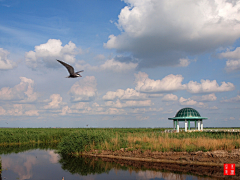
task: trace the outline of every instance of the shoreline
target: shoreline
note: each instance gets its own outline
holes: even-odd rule
[[[178,173],[183,174],[181,173],[202,176],[207,176],[212,178],[216,178],[216,180],[223,179],[240,179],[240,148],[234,151],[236,152],[229,153],[222,150],[215,151],[211,152],[194,152],[190,153],[184,152],[151,152],[154,154],[148,154],[147,156],[143,154],[137,154],[133,157],[126,156],[124,153],[115,155],[120,152],[112,152],[112,154],[109,154],[110,152],[103,151],[99,153],[90,152],[79,154],[81,156],[85,156],[91,158],[94,160],[102,159],[100,160],[111,163],[116,163],[121,166],[125,166],[129,167],[130,171],[133,170],[137,171],[141,170],[145,171],[146,170],[151,170],[165,172]],[[235,163],[235,176],[230,176],[232,177],[222,175],[224,170],[222,165],[225,163]],[[161,158],[152,156],[158,154],[162,154]],[[207,162],[205,156],[209,156]],[[191,157],[195,157],[191,161]],[[179,156],[182,158],[179,161]],[[140,157],[144,155],[146,157]],[[226,162],[222,161],[226,160]]]
[[[134,171],[138,172],[140,171],[144,171],[148,172],[150,171],[157,172],[159,171],[169,177],[169,173],[179,174],[183,174],[204,177],[209,177],[212,179],[210,180],[228,179],[230,178],[236,180],[240,179],[240,175],[239,172],[240,168],[237,167],[235,168],[236,172],[235,176],[228,177],[223,175],[223,167],[221,166],[213,166],[207,165],[209,166],[201,165],[179,164],[173,163],[155,162],[141,161],[122,159],[111,158],[105,157],[100,157],[88,156],[86,157],[92,158],[97,161],[97,160],[101,160],[105,162],[110,164],[115,163],[121,166],[122,167],[127,167],[130,172]]]
[[[100,150],[102,151],[96,150],[92,151],[79,154],[79,155],[106,158],[118,159],[134,161],[153,162],[160,163],[183,164],[193,165],[210,166],[218,166],[223,167],[224,162],[225,163],[234,163],[236,168],[240,168],[240,149],[236,149],[234,150],[230,153],[226,151],[222,150],[202,152],[202,151],[187,153],[189,152],[152,152],[149,150],[143,152],[142,150],[129,151],[125,151],[123,148],[120,150],[116,151]]]

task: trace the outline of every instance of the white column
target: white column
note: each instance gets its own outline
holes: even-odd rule
[[[175,123],[173,119],[173,130],[175,130]]]
[[[179,132],[179,121],[177,119],[177,132]]]
[[[185,118],[185,132],[187,132],[187,120]]]
[[[201,129],[203,132],[203,121],[201,119]]]
[[[200,131],[200,120],[198,120],[198,131]]]

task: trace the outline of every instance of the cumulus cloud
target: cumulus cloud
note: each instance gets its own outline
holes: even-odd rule
[[[84,61],[77,64],[76,67],[79,69],[88,69],[94,71],[106,71],[120,72],[124,72],[128,71],[133,70],[137,67],[138,63],[128,62],[120,62],[114,59],[110,59],[108,60],[107,60],[102,64],[98,66],[93,66],[89,64],[86,64]]]
[[[188,59],[179,59],[179,64],[176,65],[179,67],[186,67],[190,64],[190,60]]]
[[[5,109],[4,109],[0,107],[0,115],[21,116],[39,116],[39,110],[37,110],[35,106],[31,104],[17,104],[9,105],[10,104],[6,105]]]
[[[190,98],[186,99],[182,97],[179,99],[179,103],[182,105],[189,106],[195,106],[203,109],[207,109],[214,110],[218,109],[216,106],[210,107],[209,108],[208,104],[202,102],[198,102]]]
[[[5,115],[6,111],[1,105],[0,108],[0,115]]]
[[[2,48],[0,48],[0,70],[4,70],[13,69],[16,65],[16,64],[8,59],[8,55],[11,54],[6,50],[5,50]]]
[[[64,103],[62,101],[62,96],[61,98],[60,94],[52,94],[50,97],[50,99],[46,101],[50,101],[47,106],[46,104],[44,107],[46,109],[57,109],[61,108]]]
[[[100,69],[103,70],[110,70],[115,72],[119,72],[131,70],[136,68],[138,64],[136,63],[128,62],[130,63],[120,62],[113,59],[109,59],[111,60],[107,60],[104,64],[100,65]]]
[[[86,102],[93,101],[97,95],[97,87],[96,89],[97,84],[96,80],[94,76],[86,76],[85,78],[81,79],[73,85],[68,93],[71,97],[71,101],[76,102]]]
[[[131,101],[121,102],[118,98],[118,100],[115,101],[117,102],[109,101],[105,102],[105,106],[109,106],[117,108],[133,107],[142,107],[149,106],[153,105],[151,101],[152,100],[136,101]]]
[[[162,101],[177,101],[178,99],[178,97],[176,95],[172,94],[166,94],[162,99]]]
[[[232,51],[229,49],[227,49],[227,51],[223,53],[220,54],[220,57],[223,58],[235,59],[239,59],[240,57],[240,47],[238,47],[233,51]]]
[[[195,101],[190,98],[186,99],[182,97],[179,99],[179,103],[182,105],[196,105],[197,103],[197,101]]]
[[[28,110],[30,111],[26,111],[25,114],[25,115],[30,116],[39,116],[39,114],[38,110]]]
[[[126,114],[126,113],[123,109],[115,108],[109,108],[106,110],[106,114],[113,115],[115,115]]]
[[[115,92],[113,91],[109,91],[103,96],[103,100],[110,101],[114,100],[118,98],[122,100],[137,100],[146,99],[147,97],[147,95],[143,93],[137,92],[136,90],[129,88],[127,90],[119,89]]]
[[[149,93],[164,92],[180,90],[182,90],[186,88],[186,87],[187,86],[182,84],[183,78],[181,75],[175,75],[171,74],[165,77],[161,80],[153,80],[149,78],[147,74],[143,72],[139,72],[138,74],[135,74],[135,80],[136,86],[135,88],[137,91]]]
[[[240,102],[240,95],[236,95],[238,96],[228,99],[223,100],[220,102],[231,102],[229,103],[236,102]]]
[[[23,105],[21,104],[14,104],[12,108],[10,110],[9,109],[7,113],[8,115],[19,116],[23,115]]]
[[[110,35],[108,41],[104,45],[105,48],[113,48],[120,52],[131,52],[133,56],[142,60],[140,64],[141,67],[150,67],[172,65],[178,64],[178,60],[182,55],[187,53],[196,54],[230,44],[240,37],[240,3],[238,2],[226,0],[217,0],[211,1],[205,0],[175,1],[170,3],[166,0],[156,1],[158,0],[124,0],[128,5],[122,9],[118,17],[117,27],[121,30],[121,34],[117,35]]]
[[[230,51],[229,49],[225,52],[220,54],[220,58],[227,58],[228,60],[226,62],[226,68],[225,66],[226,71],[230,72],[231,71],[235,71],[240,70],[240,47],[237,47],[234,51]]]
[[[208,80],[203,80],[202,78],[201,83],[190,81],[187,85],[187,91],[191,93],[205,93],[216,92],[220,92],[231,91],[235,89],[235,85],[229,82],[222,82],[221,86],[219,86],[216,80],[211,81],[207,79]]]
[[[59,114],[61,115],[65,115],[71,113],[72,113],[72,111],[68,106],[64,106],[62,109],[61,113]]]
[[[210,94],[199,96],[193,96],[192,99],[198,101],[213,101],[217,100],[217,98],[215,94],[213,93],[211,94]]]
[[[143,72],[139,72],[138,74],[135,74],[135,82],[136,86],[135,89],[140,92],[147,93],[153,93],[168,92],[180,90],[186,90],[191,93],[203,93],[220,92],[231,91],[235,89],[235,85],[229,82],[222,82],[221,86],[219,86],[216,80],[201,80],[201,84],[195,81],[190,81],[190,82],[186,84],[182,84],[183,79],[182,75],[175,75],[171,74],[166,76],[161,80],[154,80],[149,78],[147,74]],[[208,97],[204,97],[202,98],[206,98]]]
[[[62,46],[62,42],[60,40],[54,39],[49,39],[47,43],[43,44],[38,45],[40,46],[35,46],[35,50],[34,51],[30,51],[25,53],[25,57],[26,63],[29,67],[34,68],[42,64],[47,67],[55,67],[56,63],[56,59],[60,59],[66,62],[70,63],[74,63],[76,54],[78,54],[82,53],[82,50],[77,48],[75,44],[70,41],[69,43],[64,46]]]
[[[7,87],[3,87],[0,91],[0,99],[3,100],[20,100],[20,102],[24,103],[29,102],[33,102],[37,100],[38,94],[33,90],[34,82],[34,81],[25,77],[20,77],[21,81],[20,84],[17,85],[12,88]]]

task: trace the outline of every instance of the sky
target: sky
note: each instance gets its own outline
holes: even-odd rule
[[[196,109],[202,117],[209,117],[203,123],[205,127],[240,127],[240,119],[240,0],[176,0],[172,1],[164,0],[107,0],[103,1],[93,0],[43,0],[39,1],[25,0],[0,0],[0,127],[172,127],[173,123],[167,119],[173,117],[181,108],[190,107]],[[79,78],[65,78],[69,75],[66,68],[55,60],[61,60],[73,66],[76,71],[84,70]],[[180,128],[185,125],[180,122]]]

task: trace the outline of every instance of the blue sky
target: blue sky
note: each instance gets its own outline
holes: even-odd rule
[[[177,111],[185,107],[195,108],[204,117],[210,118],[204,122],[204,127],[240,127],[240,87],[239,83],[240,73],[240,0],[217,0],[213,1],[201,0],[180,1],[134,0],[109,0],[105,1],[89,0],[52,1],[8,0],[0,0],[0,127],[87,127],[151,127],[172,127],[172,122],[167,118],[174,117]],[[59,59],[73,66],[76,71],[84,70],[81,78],[67,79],[68,71],[55,59]]]

